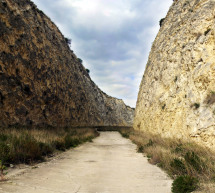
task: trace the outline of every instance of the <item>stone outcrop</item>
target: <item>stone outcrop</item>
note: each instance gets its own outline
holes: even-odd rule
[[[46,125],[55,126],[88,126],[107,125],[128,126],[132,124],[134,109],[126,106],[122,100],[116,99],[109,96],[102,92],[91,79],[88,73],[74,53],[70,49],[67,40],[52,21],[29,0],[1,0],[0,3],[0,126],[17,125],[36,125],[41,126]]]
[[[215,145],[215,18],[215,1],[211,0],[175,0],[162,24],[159,32],[152,46],[147,65],[140,87],[136,109],[135,113],[134,128],[160,134],[166,137],[177,137],[186,139],[195,139],[200,143],[211,147]]]

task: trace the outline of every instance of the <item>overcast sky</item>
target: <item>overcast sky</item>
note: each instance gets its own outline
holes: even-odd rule
[[[44,11],[60,29],[64,36],[72,39],[71,48],[77,56],[83,60],[83,65],[90,70],[90,75],[93,81],[105,92],[110,95],[124,100],[126,104],[135,107],[140,83],[145,68],[152,43],[159,29],[159,20],[166,16],[167,12],[173,1],[174,0],[86,0],[32,0],[40,9]]]

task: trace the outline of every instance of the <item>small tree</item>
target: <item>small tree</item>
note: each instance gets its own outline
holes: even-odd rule
[[[78,57],[78,60],[82,65],[83,61],[83,60],[79,58]]]
[[[69,38],[65,38],[66,43],[70,46],[71,46],[71,44],[72,40]]]
[[[88,70],[87,68],[86,71],[89,75],[90,71],[89,68]]]
[[[165,19],[166,18],[162,18],[159,22],[160,26],[161,27]]]

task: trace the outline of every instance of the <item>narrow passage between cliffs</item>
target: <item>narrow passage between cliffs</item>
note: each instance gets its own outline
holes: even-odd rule
[[[101,132],[98,138],[94,139],[92,143],[87,143],[76,148],[68,151],[48,162],[40,163],[34,170],[33,168],[26,171],[21,175],[17,175],[13,177],[6,182],[0,184],[0,193],[10,193],[14,192],[19,193],[170,193],[172,180],[170,180],[164,172],[159,168],[149,164],[146,158],[141,154],[136,152],[136,146],[129,140],[121,137],[121,135],[117,132]]]

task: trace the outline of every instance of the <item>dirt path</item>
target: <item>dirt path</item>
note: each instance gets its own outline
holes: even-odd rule
[[[171,185],[172,181],[166,176],[166,174],[157,167],[150,165],[147,160],[142,154],[136,152],[136,146],[126,139],[122,138],[118,132],[102,132],[100,137],[96,138],[93,143],[87,143],[77,148],[64,153],[59,157],[49,162],[43,163],[38,165],[39,167],[35,169],[31,169],[19,176],[14,177],[8,181],[0,184],[0,193],[71,193],[170,193]]]

